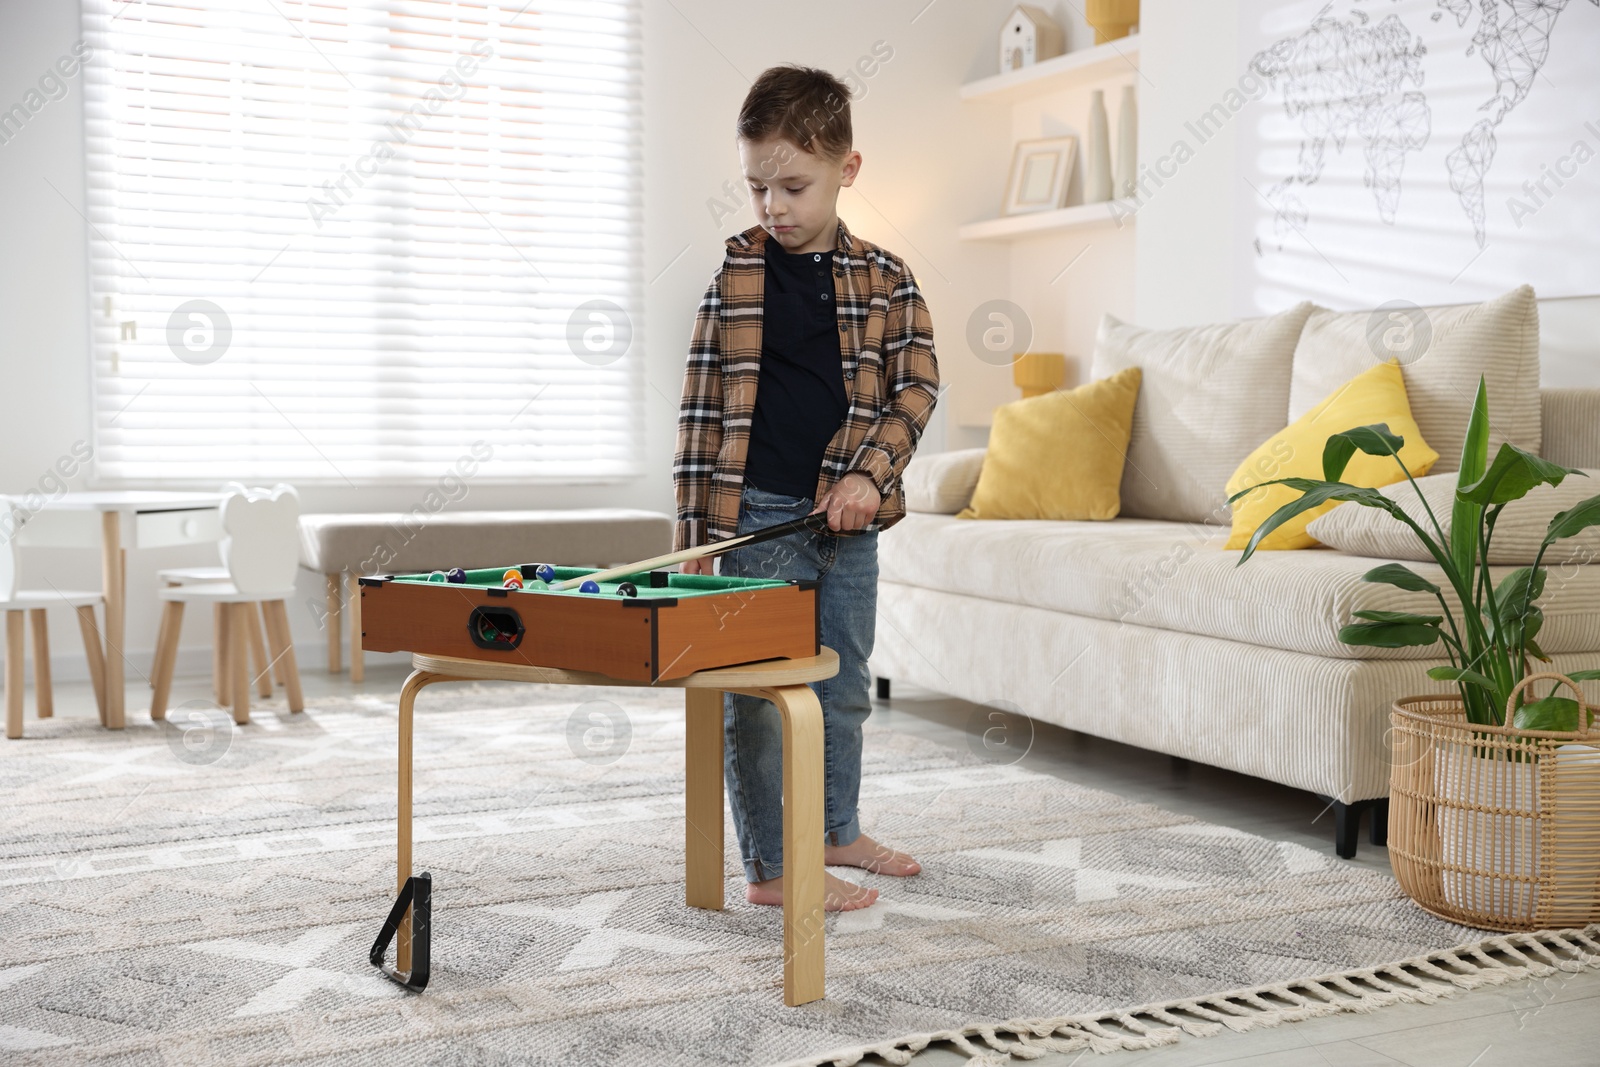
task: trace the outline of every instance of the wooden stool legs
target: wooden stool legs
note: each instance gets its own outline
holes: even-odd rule
[[[346,613],[348,617],[350,656],[350,682],[359,683],[364,682],[364,660],[362,643],[361,602],[361,589],[359,585],[360,573],[352,572],[348,574]]]
[[[228,698],[226,680],[225,633],[225,605],[216,602],[213,606],[213,637],[212,657],[213,699],[220,706],[226,706]]]
[[[263,698],[271,696],[271,678],[276,671],[283,675],[290,712],[303,711],[303,696],[290,638],[286,609],[283,601],[262,601],[258,610],[256,602],[246,601],[214,605],[221,617],[216,640],[224,675],[220,689],[228,700],[220,705],[231,706],[235,724],[248,724],[251,682]],[[166,601],[158,634],[151,711],[152,720],[164,719],[167,710],[184,609],[182,600]]]
[[[248,725],[250,696],[248,646],[248,613],[253,607],[247,603],[234,603],[224,606],[229,618],[227,629],[229,633],[228,657],[232,699],[232,713],[235,724]]]
[[[266,626],[266,634],[273,662],[281,668],[284,679],[289,710],[293,713],[301,712],[304,708],[303,697],[285,604],[280,601],[262,601],[261,610]]]
[[[164,606],[158,631],[150,714],[153,721],[159,721],[165,718],[168,704],[184,609],[182,601],[167,601]]]
[[[248,634],[254,683],[259,697],[266,699],[272,697],[272,676],[273,662],[268,659],[263,639],[261,617],[254,604],[247,603],[242,605],[240,616],[243,620]]]
[[[46,610],[42,608],[34,608],[29,612],[32,629],[35,682],[36,712],[39,719],[53,717],[53,696],[50,665]]]
[[[783,718],[783,834],[784,840],[783,921],[785,1004],[798,1006],[824,997],[825,954],[823,841],[825,821],[824,798],[824,729],[820,704],[814,690],[804,684],[775,687],[757,693],[775,703]]]
[[[76,611],[94,693],[101,722],[104,726],[106,712],[106,682],[102,643],[92,603],[77,607]]]
[[[772,701],[782,716],[784,882],[783,889],[783,968],[785,1005],[796,1006],[823,998],[825,971],[824,848],[824,730],[820,703],[809,685],[797,684],[738,690]],[[719,909],[723,906],[723,692],[715,688],[686,688],[686,900],[690,906]],[[398,723],[396,893],[403,892],[413,872],[413,732],[415,700],[421,689],[434,682],[471,679],[418,668],[407,678],[399,695]],[[395,932],[397,976],[408,976],[413,966],[412,912],[408,907]],[[381,949],[375,948],[372,962],[381,965]]]
[[[724,907],[724,792],[723,769],[724,741],[724,703],[722,691],[713,689],[686,689],[686,743],[685,850],[686,903],[692,907],[720,910]]]
[[[341,631],[340,627],[341,605],[341,575],[335,573],[325,575],[326,591],[326,611],[324,622],[326,633],[328,661],[328,672],[333,675],[342,671],[341,657]]]
[[[6,611],[5,629],[6,649],[5,676],[6,736],[11,739],[21,738],[23,734],[23,704],[25,657],[25,641],[24,634],[25,612],[20,610]]]
[[[14,739],[23,737],[23,700],[25,649],[24,610],[6,611],[6,667],[5,672],[6,736]],[[42,719],[53,716],[53,697],[46,609],[34,607],[26,612],[32,630],[37,716]],[[105,726],[107,710],[105,666],[99,628],[96,623],[93,604],[84,604],[75,608],[84,645],[89,672],[101,724]]]
[[[412,873],[413,725],[414,702],[419,691],[432,682],[450,680],[449,676],[422,670],[414,670],[403,684],[399,700],[398,727],[397,828],[397,893],[404,888]],[[396,971],[408,975],[412,968],[413,927],[412,912],[408,909],[399,927],[396,938]]]

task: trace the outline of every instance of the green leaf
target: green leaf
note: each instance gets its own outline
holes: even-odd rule
[[[1574,681],[1600,680],[1600,669],[1593,669],[1571,672],[1564,672],[1566,676]]]
[[[1482,478],[1487,465],[1487,447],[1489,430],[1487,394],[1485,380],[1481,376],[1462,450],[1455,498],[1453,503],[1449,551],[1458,575],[1470,588],[1474,572],[1482,507],[1461,495],[1463,488]]]
[[[1304,478],[1290,477],[1260,483],[1231,497],[1230,502],[1263,485],[1282,484],[1302,491],[1301,497],[1282,506],[1264,521],[1252,535],[1241,555],[1238,565],[1242,565],[1253,553],[1263,538],[1296,516],[1330,501],[1352,501],[1366,506],[1381,508],[1395,514],[1400,510],[1397,504],[1376,490],[1337,482],[1328,482]]]
[[[1567,475],[1577,471],[1543,459],[1509,443],[1502,443],[1489,470],[1480,479],[1457,490],[1458,499],[1463,497],[1480,506],[1503,504],[1522,498],[1532,489],[1542,484],[1559,485]]]
[[[1412,623],[1435,626],[1442,622],[1443,617],[1436,615],[1423,615],[1405,612],[1378,610],[1359,610],[1352,613],[1352,617],[1377,622]]]
[[[1391,585],[1407,591],[1424,592],[1437,595],[1440,588],[1403,565],[1396,563],[1388,563],[1371,570],[1362,576],[1363,582]]]
[[[1452,681],[1463,682],[1477,686],[1492,693],[1496,691],[1494,685],[1490,679],[1480,673],[1464,668],[1449,666],[1437,666],[1428,670],[1429,677],[1441,681]]]
[[[1524,642],[1525,647],[1536,659],[1547,663],[1551,662],[1551,657],[1543,651],[1531,635],[1525,635]]]
[[[1578,729],[1580,706],[1574,699],[1552,695],[1524,705],[1516,710],[1512,725],[1519,729],[1572,732]]]
[[[1535,571],[1529,567],[1519,567],[1506,576],[1495,589],[1495,600],[1499,606],[1502,619],[1507,621],[1522,614],[1524,602],[1537,601],[1544,591],[1547,572],[1542,566]],[[1532,594],[1529,593],[1530,574],[1536,575],[1532,579]]]
[[[1595,496],[1579,503],[1566,511],[1560,512],[1552,518],[1544,538],[1545,543],[1572,536],[1582,530],[1600,523],[1600,496]]]
[[[1432,645],[1439,640],[1441,633],[1437,626],[1417,623],[1389,622],[1363,622],[1349,624],[1339,629],[1338,638],[1343,643],[1357,646],[1386,648],[1417,647]]]
[[[1391,432],[1387,424],[1374,424],[1354,428],[1331,435],[1326,441],[1322,458],[1324,477],[1327,481],[1336,482],[1341,479],[1349,460],[1357,450],[1373,455],[1386,456],[1397,455],[1404,443],[1403,438]]]

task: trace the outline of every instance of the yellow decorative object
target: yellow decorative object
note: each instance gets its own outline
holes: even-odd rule
[[[1095,41],[1097,45],[1127,36],[1131,26],[1139,22],[1139,0],[1086,0],[1085,19],[1095,29]]]
[[[1013,379],[1025,399],[1058,390],[1065,378],[1065,358],[1063,354],[1030,352],[1019,357],[1013,364]]]
[[[1226,484],[1229,495],[1266,481],[1286,477],[1323,478],[1322,457],[1324,446],[1330,436],[1359,426],[1383,423],[1405,440],[1398,457],[1414,477],[1425,475],[1439,457],[1425,442],[1411,414],[1399,361],[1391,360],[1362,372],[1316,405],[1302,417],[1259,447],[1239,466]],[[1265,486],[1234,503],[1232,532],[1226,548],[1243,549],[1256,529],[1279,508],[1299,497],[1299,491],[1283,485]],[[1341,480],[1352,485],[1376,489],[1405,479],[1394,457],[1369,455],[1358,451],[1350,458]],[[1258,549],[1298,549],[1320,544],[1305,531],[1308,522],[1339,504],[1334,500],[1300,514],[1261,540]]]
[[[972,519],[1108,520],[1117,516],[1120,506],[1120,485],[1141,376],[1140,368],[1130,367],[1110,377],[1066,391],[1054,391],[996,408],[981,472],[970,505],[956,517]]]

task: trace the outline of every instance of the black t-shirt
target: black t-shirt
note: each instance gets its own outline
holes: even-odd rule
[[[760,371],[745,469],[745,480],[754,487],[770,492],[809,498],[815,493],[824,451],[848,412],[836,315],[831,252],[788,253],[770,236],[765,243],[764,320]]]

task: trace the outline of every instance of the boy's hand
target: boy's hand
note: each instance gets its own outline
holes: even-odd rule
[[[881,503],[881,496],[870,478],[859,472],[851,472],[842,478],[819,499],[812,513],[827,512],[829,528],[835,531],[857,531],[869,523],[876,515]]]
[[[710,575],[714,573],[715,557],[700,557],[700,558],[683,561],[680,565],[680,572],[686,574],[697,574]]]

